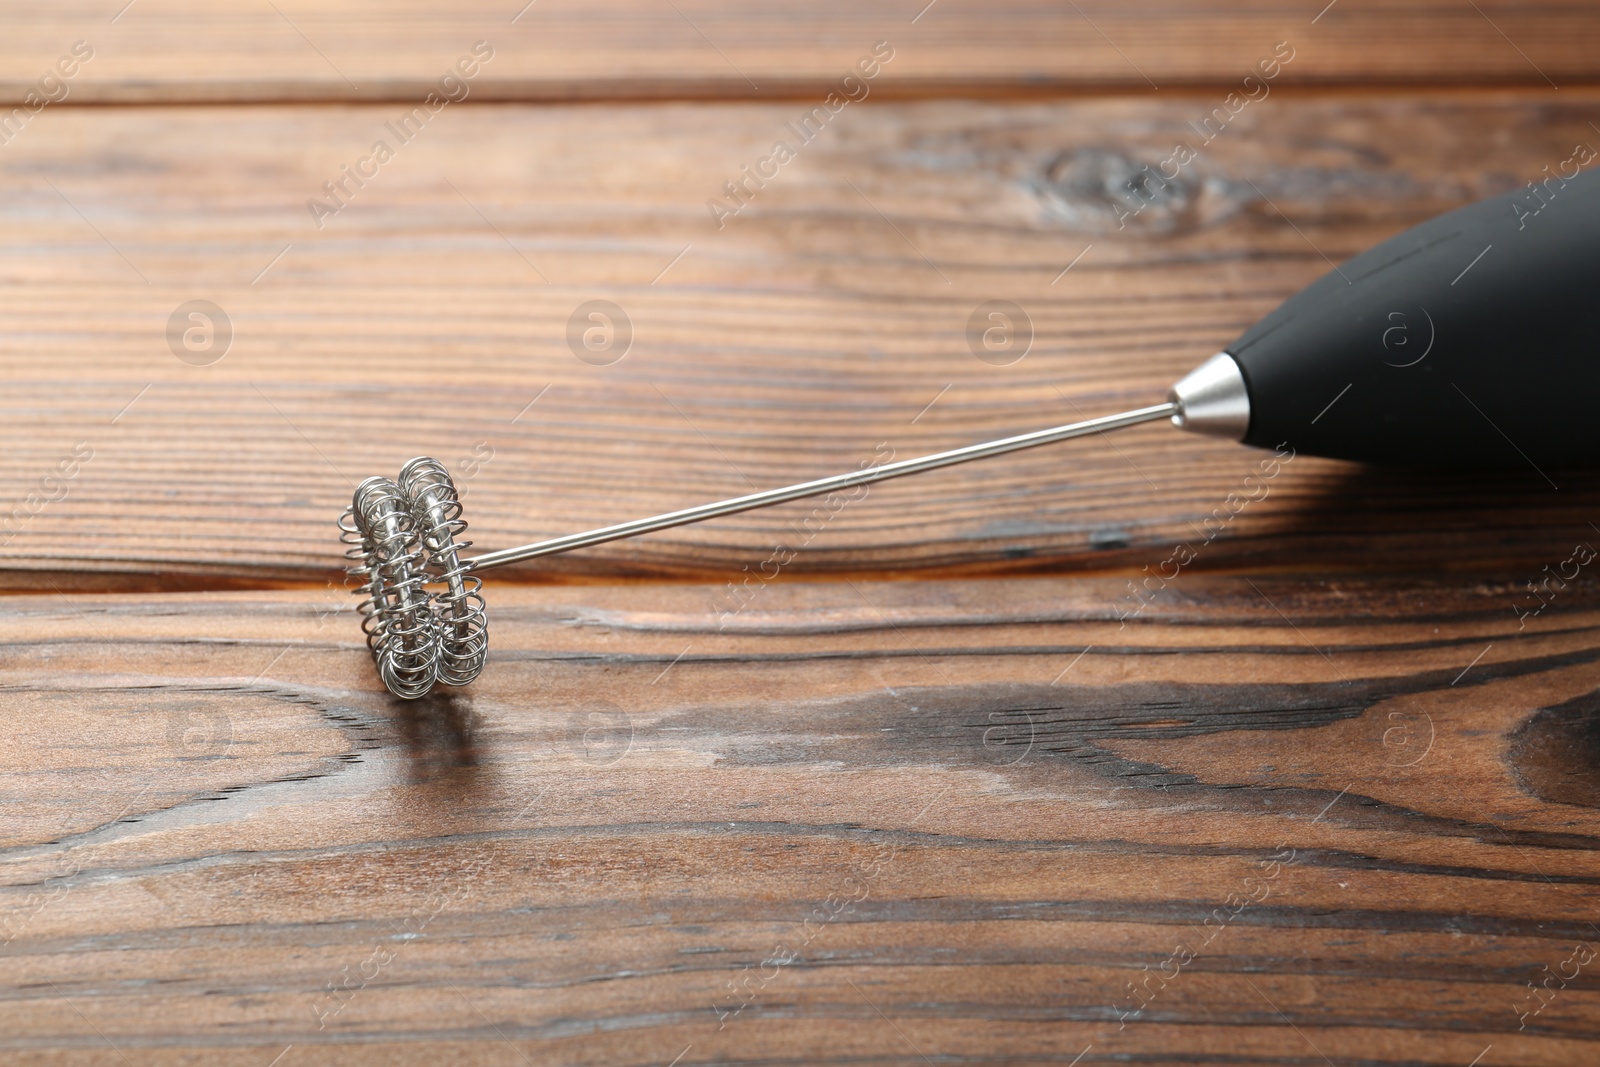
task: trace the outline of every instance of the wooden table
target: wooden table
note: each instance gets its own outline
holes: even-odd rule
[[[1223,10],[1137,0],[731,5],[700,0],[376,5],[6,2],[0,11],[0,195],[0,460],[11,501],[0,515],[0,678],[8,727],[0,744],[0,1049],[7,1064],[278,1064],[1580,1064],[1600,1056],[1600,592],[1586,558],[1600,542],[1600,477],[1549,463],[1480,477],[1371,470],[1300,456],[1255,483],[1264,454],[1152,426],[881,486],[835,509],[807,501],[497,572],[488,581],[493,650],[481,680],[455,695],[402,704],[378,686],[341,578],[334,521],[358,479],[430,453],[457,471],[475,540],[490,548],[1140,404],[1341,258],[1444,209],[1536,180],[1600,137],[1600,9],[1570,0],[1247,1]],[[1182,141],[1198,152],[1139,212],[1117,190]],[[974,348],[969,321],[991,299],[1021,309],[1009,348]],[[589,301],[615,304],[612,333],[582,341]]]

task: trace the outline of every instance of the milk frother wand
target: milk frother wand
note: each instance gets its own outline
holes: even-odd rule
[[[424,456],[407,462],[396,481],[376,476],[361,482],[340,524],[369,647],[384,685],[397,697],[419,699],[437,683],[459,687],[478,677],[487,656],[487,623],[479,571],[700,521],[1165,418],[1184,430],[1302,453],[1377,463],[1487,468],[1600,466],[1600,440],[1593,417],[1600,379],[1600,171],[1571,179],[1557,178],[1447,213],[1383,242],[1313,282],[1174,385],[1164,403],[895,462],[467,558],[461,502],[444,465]]]

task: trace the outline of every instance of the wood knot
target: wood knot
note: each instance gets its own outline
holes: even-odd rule
[[[1037,184],[1037,193],[1048,209],[1075,229],[1091,232],[1169,233],[1192,226],[1199,189],[1187,174],[1168,179],[1154,164],[1142,163],[1115,151],[1099,148],[1081,148],[1058,156],[1046,167]]]
[[[1523,785],[1543,801],[1600,809],[1600,692],[1591,692],[1561,704],[1540,709],[1512,734],[1509,760]]]

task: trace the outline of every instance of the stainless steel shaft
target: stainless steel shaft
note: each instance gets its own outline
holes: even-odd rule
[[[755,493],[486,554],[462,561],[470,570],[479,571],[763,507],[1053,443],[1086,435],[1170,417],[1179,412],[1179,404],[1167,402],[1117,414],[1028,433]]]

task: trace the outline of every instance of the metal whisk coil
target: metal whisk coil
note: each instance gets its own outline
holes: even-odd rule
[[[347,573],[362,584],[355,592],[365,597],[359,607],[369,648],[384,685],[396,696],[412,700],[426,695],[437,682],[460,687],[478,676],[486,658],[488,635],[481,581],[461,554],[472,542],[458,539],[466,528],[457,492],[446,469],[434,459],[420,456],[404,465],[397,482],[380,476],[368,478],[356,488],[351,506],[338,521],[346,557],[354,562]]]

